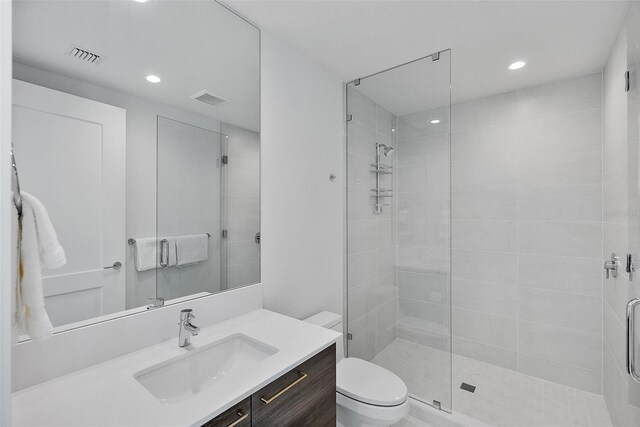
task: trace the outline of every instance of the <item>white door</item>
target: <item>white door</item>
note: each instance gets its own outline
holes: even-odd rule
[[[125,213],[126,111],[120,108],[20,81],[13,80],[13,134],[16,159],[22,189],[40,199],[47,209],[67,257],[67,264],[59,269],[43,272],[43,284],[47,311],[54,326],[75,322],[125,309],[125,269],[104,269],[116,262],[125,263]]]

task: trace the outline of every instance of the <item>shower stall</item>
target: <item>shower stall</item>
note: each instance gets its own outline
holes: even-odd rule
[[[461,413],[495,426],[617,426],[640,425],[640,386],[627,371],[627,301],[640,296],[640,280],[632,267],[640,252],[637,243],[639,194],[638,109],[638,5],[634,3],[604,70],[529,87],[508,86],[504,93],[484,93],[480,86],[466,92],[451,90],[451,51],[446,50],[346,84],[347,152],[347,283],[346,290],[347,356],[369,360],[397,374],[407,385],[412,402],[421,402],[446,412]],[[618,268],[616,277],[604,275],[604,261]],[[637,337],[628,347],[640,355]]]

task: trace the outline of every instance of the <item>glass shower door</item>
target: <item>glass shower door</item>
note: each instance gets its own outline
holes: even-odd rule
[[[224,153],[225,136],[209,129],[158,116],[157,129],[157,232],[158,248],[156,286],[156,298],[167,300],[200,294],[216,292],[226,288],[222,282],[222,268],[224,241],[222,233],[224,190],[222,157]],[[192,238],[189,243],[183,239],[188,236]]]
[[[628,309],[633,319],[627,319],[628,323],[634,322],[626,327],[632,327],[632,337],[628,336],[627,351],[627,367],[628,371],[624,373],[626,377],[628,390],[628,402],[621,402],[622,408],[614,408],[614,412],[620,410],[631,425],[640,425],[640,270],[640,117],[640,86],[638,80],[640,73],[640,4],[632,1],[627,14],[627,20],[625,25],[627,42],[627,67],[630,73],[629,88],[627,95],[627,163],[628,225],[628,251],[635,265],[635,270],[630,273],[628,262],[620,267],[626,267],[626,272],[622,275],[629,278],[628,287]],[[607,380],[605,387],[612,382]]]
[[[451,411],[451,315],[450,162],[450,51],[445,51],[360,79],[347,85],[347,262],[348,266],[346,315],[348,333],[347,356],[369,360],[392,371],[406,382],[411,397],[447,411]]]

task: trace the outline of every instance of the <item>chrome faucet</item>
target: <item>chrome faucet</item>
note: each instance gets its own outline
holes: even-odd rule
[[[193,309],[183,309],[180,313],[179,346],[180,347],[186,347],[190,345],[191,337],[199,334],[200,328],[192,324],[191,320],[196,317],[192,314]]]

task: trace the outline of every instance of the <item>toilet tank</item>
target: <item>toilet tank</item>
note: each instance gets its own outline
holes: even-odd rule
[[[323,311],[305,319],[303,321],[333,330],[342,334],[343,333],[342,324],[342,318],[339,314],[326,311]],[[343,339],[341,338],[336,343],[336,356],[338,362],[344,358],[344,348]]]

